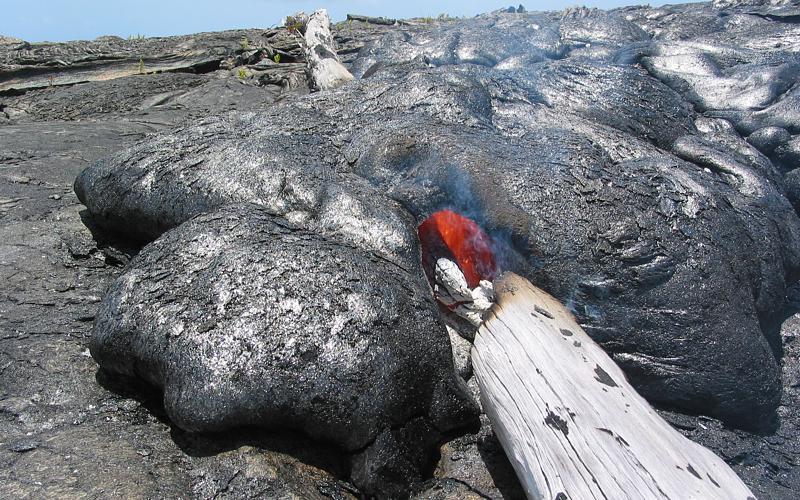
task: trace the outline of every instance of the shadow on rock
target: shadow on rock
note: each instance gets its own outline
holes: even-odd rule
[[[324,470],[342,481],[348,481],[350,457],[333,446],[319,441],[314,441],[300,433],[283,429],[273,432],[251,427],[245,427],[218,433],[193,433],[182,430],[170,420],[164,408],[162,391],[136,378],[113,374],[97,369],[96,380],[105,389],[121,397],[132,399],[140,403],[148,412],[170,428],[170,437],[182,452],[191,457],[208,457],[218,455],[245,446],[249,446],[267,451],[289,455],[303,463]],[[356,490],[348,484],[346,486],[356,494]]]
[[[139,244],[128,239],[122,234],[110,233],[101,229],[94,220],[88,210],[80,210],[79,215],[83,224],[90,232],[97,249],[103,253],[105,257],[105,261],[108,265],[121,267],[127,264],[141,249],[144,244]]]
[[[478,440],[478,450],[485,465],[493,480],[496,487],[502,494],[503,498],[510,500],[525,499],[524,490],[518,479],[512,466],[495,434],[491,433],[482,439]]]

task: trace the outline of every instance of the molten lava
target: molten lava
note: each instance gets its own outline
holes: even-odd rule
[[[476,287],[481,280],[493,280],[498,272],[497,266],[492,248],[492,240],[475,222],[470,219],[450,210],[443,210],[434,213],[419,226],[418,233],[422,248],[422,260],[426,272],[430,278],[438,258],[443,257],[449,258],[458,264],[470,287]]]

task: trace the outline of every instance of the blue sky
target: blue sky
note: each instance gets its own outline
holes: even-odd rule
[[[309,12],[322,7],[327,8],[335,22],[344,19],[347,13],[354,13],[402,18],[432,16],[445,13],[455,16],[470,16],[510,5],[509,0],[454,0],[438,1],[406,0],[384,1],[373,0],[307,1],[235,0],[222,1],[218,0],[0,0],[3,15],[0,24],[0,34],[18,37],[29,41],[91,39],[101,35],[116,35],[127,37],[131,35],[160,36],[239,28],[256,28],[274,26],[286,15],[301,10]],[[555,10],[580,4],[605,8],[645,2],[647,0],[591,0],[583,2],[572,0],[522,2],[530,10]],[[650,2],[657,5],[664,2]]]

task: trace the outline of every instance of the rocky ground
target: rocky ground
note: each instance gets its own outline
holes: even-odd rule
[[[287,29],[237,31],[155,39],[127,40],[111,37],[65,44],[31,44],[0,36],[0,394],[0,495],[4,497],[80,496],[93,497],[358,497],[360,492],[350,481],[349,458],[339,449],[291,432],[238,429],[219,434],[188,434],[169,420],[158,392],[136,381],[105,376],[88,352],[92,324],[106,290],[139,248],[98,228],[72,190],[76,176],[99,159],[147,140],[153,135],[186,129],[196,122],[233,112],[261,112],[302,129],[307,117],[293,118],[293,103],[309,93],[298,35]],[[717,3],[658,8],[630,7],[607,14],[583,10],[544,14],[524,21],[547,27],[555,41],[552,53],[538,54],[542,60],[583,57],[634,64],[680,94],[686,103],[686,120],[725,119],[760,152],[744,151],[733,164],[717,159],[695,143],[650,137],[652,144],[698,166],[740,177],[746,155],[763,170],[759,175],[777,183],[797,165],[797,23],[800,10],[791,4],[772,6]],[[664,415],[677,429],[720,454],[761,498],[796,498],[800,487],[800,415],[797,410],[800,380],[800,292],[762,292],[787,296],[786,306],[775,301],[759,308],[765,336],[781,322],[780,334],[770,337],[779,361],[781,391],[776,425],[755,434],[738,430],[712,418],[664,410]],[[483,415],[480,427],[445,442],[414,495],[423,498],[521,498],[519,485]],[[446,36],[456,57],[467,57],[458,48],[462,19],[424,19],[392,24],[355,20],[333,27],[340,57],[358,78],[381,72],[375,61],[396,63],[396,73],[421,71],[407,64],[417,49]],[[742,63],[743,54],[720,49],[713,64],[676,42],[696,47],[740,45],[765,56]],[[642,138],[660,130],[655,116],[612,126]],[[466,340],[451,335],[458,369],[469,379]],[[364,88],[363,109],[375,106],[385,87]],[[674,58],[704,67],[701,77],[686,76]],[[394,110],[425,107],[426,103],[405,103],[397,96],[389,96]],[[519,54],[506,54],[489,64],[518,64]],[[488,23],[500,23],[508,13],[487,15]],[[413,205],[402,191],[396,198],[405,206]],[[758,37],[745,37],[753,25],[758,25]],[[591,178],[582,195],[593,196]],[[789,180],[778,192],[792,194]],[[545,93],[524,99],[553,99]],[[506,120],[507,131],[520,126]],[[634,94],[613,97],[620,103]],[[580,96],[580,85],[570,90]]]

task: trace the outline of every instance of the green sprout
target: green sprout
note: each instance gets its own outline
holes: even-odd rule
[[[275,53],[273,57],[274,62],[276,63],[280,63],[281,57],[279,53]]]
[[[241,42],[241,48],[243,51],[247,51],[250,50],[251,46],[248,39],[245,36]]]
[[[238,78],[241,80],[245,80],[248,76],[247,70],[243,68],[239,68],[238,73]]]
[[[138,65],[138,72],[140,75],[144,75],[146,73],[145,68],[144,62],[142,58],[140,58]]]
[[[290,32],[295,32],[299,33],[304,28],[304,24],[301,19],[293,16],[287,16],[285,22],[285,28]]]

